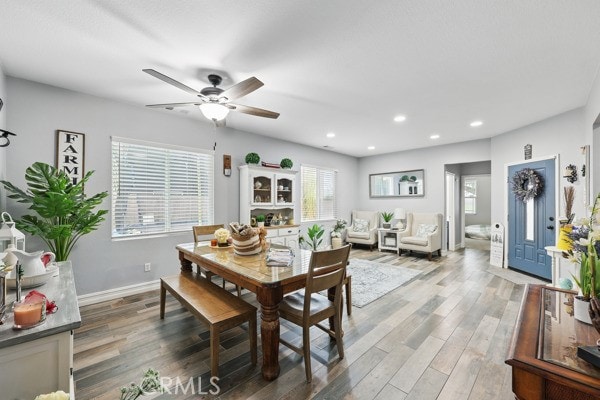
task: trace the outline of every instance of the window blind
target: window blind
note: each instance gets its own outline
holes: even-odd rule
[[[475,214],[477,210],[476,204],[477,200],[477,181],[474,179],[464,179],[464,191],[465,213],[468,214]]]
[[[336,179],[338,173],[334,170],[325,168],[308,166],[301,166],[302,208],[301,217],[302,221],[332,220],[337,218]]]
[[[157,234],[190,230],[193,225],[213,224],[214,202],[214,155],[207,151],[112,137],[112,237],[117,238]]]

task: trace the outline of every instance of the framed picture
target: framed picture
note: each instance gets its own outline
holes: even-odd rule
[[[65,172],[71,179],[73,184],[77,184],[84,176],[85,141],[85,135],[82,133],[58,130],[56,132],[56,168]]]

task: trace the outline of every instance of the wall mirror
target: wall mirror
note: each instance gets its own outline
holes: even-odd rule
[[[420,197],[424,196],[424,169],[412,170],[395,172],[371,174],[369,176],[369,189],[371,198],[388,197]]]

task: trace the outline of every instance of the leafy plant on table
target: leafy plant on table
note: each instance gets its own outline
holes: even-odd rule
[[[70,177],[64,172],[42,162],[36,162],[26,169],[25,178],[28,186],[27,190],[23,190],[4,180],[0,181],[9,193],[8,197],[29,205],[28,209],[33,211],[38,215],[24,215],[20,220],[16,220],[16,224],[19,229],[41,238],[55,255],[58,262],[67,260],[76,242],[84,235],[96,230],[109,210],[93,211],[109,194],[105,191],[88,198],[84,192],[84,186],[94,172],[90,170],[77,184],[73,184]]]
[[[318,250],[318,249],[321,244],[323,240],[323,235],[325,231],[323,227],[317,224],[312,225],[314,226],[308,228],[307,233],[308,239],[306,239],[302,235],[299,240],[301,244],[302,244],[309,249],[314,251]]]
[[[382,212],[381,215],[384,222],[389,223],[392,219],[394,215],[394,213],[392,212]]]

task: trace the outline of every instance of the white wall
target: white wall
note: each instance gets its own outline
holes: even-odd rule
[[[6,79],[1,62],[0,65],[0,97],[4,103],[2,110],[0,110],[0,129],[7,129],[7,116],[6,118],[7,113],[8,103],[6,87]],[[2,147],[4,148],[0,148],[0,179],[5,179],[6,173],[6,159],[7,147]],[[4,193],[0,191],[0,212],[5,210],[6,206],[6,197]]]
[[[359,162],[358,189],[357,202],[358,208],[377,211],[392,210],[397,207],[405,208],[407,212],[438,212],[444,214],[445,164],[457,164],[467,162],[490,160],[490,139],[480,140],[407,151],[361,158]],[[369,174],[400,171],[415,169],[425,169],[425,196],[410,198],[401,197],[381,198],[369,198]]]
[[[294,160],[294,170],[302,163],[339,169],[339,203],[340,217],[348,219],[355,204],[358,162],[355,158],[227,128],[219,128],[215,134],[212,124],[138,106],[129,105],[29,81],[8,77],[7,87],[10,104],[8,108],[8,129],[20,133],[7,154],[7,179],[21,187],[25,187],[24,170],[37,160],[54,165],[55,149],[55,130],[60,129],[84,133],[86,137],[85,169],[96,171],[86,189],[87,194],[91,194],[110,189],[110,135],[119,136],[200,148],[212,149],[214,142],[218,142],[215,153],[215,222],[226,222],[239,220],[239,175],[237,167],[242,164],[245,154],[251,151],[258,152],[264,161],[279,162],[284,156]],[[74,266],[78,295],[154,280],[161,276],[177,272],[179,268],[175,247],[178,243],[192,241],[191,233],[169,235],[161,238],[115,241],[110,239],[110,220],[108,219],[99,230],[83,237],[76,246],[71,256]],[[233,173],[230,178],[222,174],[222,154],[231,154]],[[34,251],[45,247],[38,239],[27,238],[27,250]],[[11,201],[7,208],[17,216],[24,214],[23,207]],[[152,262],[152,272],[143,272],[144,262]],[[110,209],[110,200],[106,199],[103,208]],[[239,118],[257,118],[243,115]]]
[[[590,166],[600,165],[600,129],[593,130],[593,125],[600,114],[600,69],[590,90],[585,109],[584,133],[585,143],[592,146]],[[600,171],[596,171],[592,168],[590,168],[590,174],[591,194],[594,195],[600,192]]]
[[[524,162],[524,147],[527,143],[532,145],[534,159],[549,156],[559,155],[560,162],[556,173],[561,176],[565,166],[569,164],[574,164],[580,167],[584,161],[579,147],[585,144],[586,129],[583,108],[579,108],[492,138],[491,142],[492,178],[492,222],[501,222],[506,225],[506,217],[505,202],[507,194],[507,178],[505,174],[506,164]],[[578,217],[584,215],[582,180],[580,179],[574,183],[576,194],[574,210]],[[560,186],[556,189],[560,199],[558,214],[563,213],[564,205],[562,193],[564,185],[570,185],[565,179],[560,177]]]

